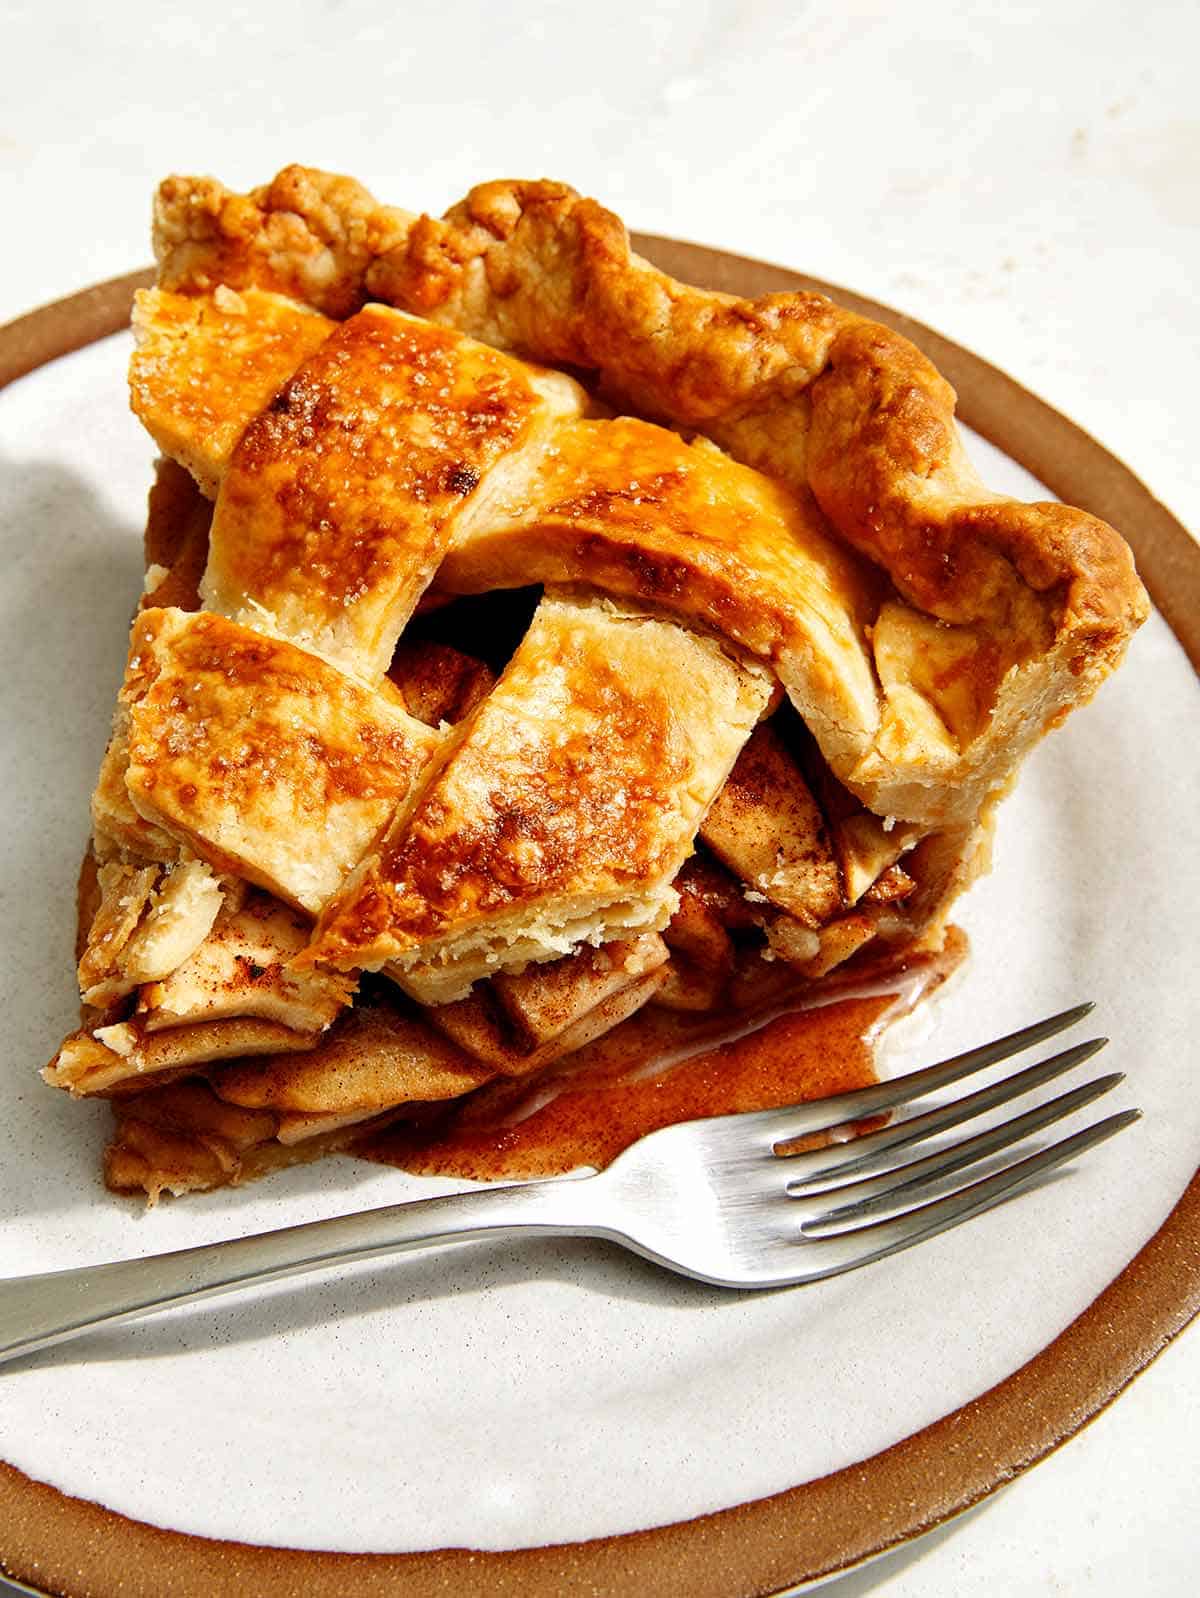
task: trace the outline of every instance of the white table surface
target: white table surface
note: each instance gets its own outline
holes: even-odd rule
[[[1191,528],[1200,527],[1200,487],[1195,474],[1200,333],[1200,126],[1195,87],[1200,9],[1181,0],[1072,0],[1036,6],[926,0],[920,7],[817,0],[521,6],[454,0],[400,6],[376,0],[269,0],[220,8],[115,0],[106,7],[9,1],[1,12],[6,63],[0,119],[0,320],[146,261],[149,193],[166,171],[211,172],[239,189],[264,180],[291,159],[354,173],[386,201],[439,211],[482,177],[556,175],[609,202],[634,227],[727,247],[811,272],[907,310],[1011,372],[1114,449]],[[979,1510],[914,1546],[826,1588],[840,1598],[972,1598],[1005,1594],[1188,1595],[1200,1588],[1200,1335],[1192,1329],[1077,1439]]]

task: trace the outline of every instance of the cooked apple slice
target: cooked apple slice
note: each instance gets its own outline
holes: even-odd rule
[[[126,1021],[70,1034],[41,1075],[48,1084],[68,1090],[75,1096],[117,1096],[139,1089],[150,1081],[159,1083],[192,1073],[212,1063],[260,1053],[274,1054],[312,1049],[319,1034],[297,1032],[277,1022],[253,1018],[238,1018],[178,1026],[150,1034],[137,1021]]]
[[[180,1025],[248,1017],[274,1021],[298,1032],[319,1032],[329,1025],[354,995],[355,981],[337,972],[293,970],[289,961],[309,942],[309,920],[265,894],[253,891],[235,914],[220,917],[208,935],[188,957],[163,978],[140,987],[134,1018],[149,1033]]]
[[[714,854],[747,885],[750,891],[789,913],[804,925],[817,928],[843,907],[840,877],[822,813],[810,791],[799,766],[774,728],[765,724],[755,730],[701,827],[701,837]]]
[[[144,1191],[154,1200],[163,1190],[179,1193],[236,1183],[343,1148],[356,1136],[386,1123],[412,1105],[464,1095],[494,1075],[490,1068],[468,1057],[408,1011],[399,999],[382,991],[344,1014],[316,1045],[287,1059],[234,1061],[211,1072],[209,1081],[174,1082],[113,1098],[116,1130],[105,1156],[105,1182],[116,1192]]]
[[[728,976],[732,963],[732,943],[717,908],[695,889],[685,869],[677,879],[675,885],[679,895],[679,905],[662,936],[674,954],[681,955],[692,965],[703,971],[716,975]]]
[[[460,721],[485,698],[495,685],[496,676],[484,662],[448,645],[433,641],[401,638],[393,655],[387,678],[399,689],[410,713],[432,727]]]
[[[412,1102],[423,1103],[461,1096],[495,1074],[489,1067],[467,1056],[396,997],[378,993],[345,1013],[313,1050],[284,1059],[257,1059],[223,1067],[211,1077],[214,1092],[227,1103],[300,1115],[339,1116],[374,1113]]]
[[[815,945],[801,942],[788,923],[788,918],[782,917],[768,926],[768,942],[776,953],[791,964],[807,979],[814,980],[824,976],[855,954],[876,936],[877,922],[869,911],[856,911],[831,922],[816,933],[803,929]]]
[[[721,1001],[733,971],[734,948],[710,883],[719,869],[692,859],[675,880],[680,903],[662,936],[672,952],[669,974],[654,1000],[667,1008],[688,1011],[715,1009]],[[728,879],[735,897],[737,884]]]
[[[913,894],[917,884],[897,863],[882,872],[866,891],[863,896],[864,903],[879,905],[899,905]]]
[[[531,1050],[570,1031],[601,1003],[667,962],[667,951],[662,939],[651,933],[632,940],[612,942],[599,948],[585,948],[564,960],[529,967],[521,974],[500,974],[492,980],[494,994],[519,1043]]]
[[[427,1008],[426,1018],[469,1053],[507,1076],[523,1076],[572,1053],[619,1025],[660,994],[669,970],[666,947],[655,934],[646,934],[637,939],[614,942],[597,949],[584,946],[560,961],[533,965],[518,977],[499,977],[478,984],[463,1000]],[[496,991],[501,980],[521,987],[521,1008],[540,1028],[540,1036],[533,1038],[531,1027],[517,1028]],[[543,978],[550,994],[543,994]]]
[[[142,984],[166,977],[188,958],[207,937],[224,899],[221,886],[206,864],[193,860],[164,869],[111,862],[100,866],[96,875],[100,897],[77,973],[84,1003],[103,1008]]]
[[[186,470],[169,458],[160,458],[155,464],[155,479],[150,491],[144,542],[146,572],[142,605],[193,610],[200,609],[199,586],[207,560],[212,507]]]
[[[383,1126],[399,1111],[373,1117],[305,1117],[242,1109],[219,1100],[204,1081],[179,1082],[113,1101],[115,1129],[104,1155],[104,1180],[111,1191],[124,1194],[144,1193],[152,1205],[166,1192],[179,1195],[236,1184],[336,1152],[373,1125]]]

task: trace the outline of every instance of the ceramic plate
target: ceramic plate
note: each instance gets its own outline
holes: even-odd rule
[[[904,1070],[1090,996],[1127,1083],[1104,1109],[1140,1104],[1145,1120],[1053,1182],[955,1232],[856,1274],[788,1293],[740,1297],[678,1279],[592,1241],[472,1245],[244,1294],[83,1339],[0,1371],[0,1545],[13,1573],[69,1593],[159,1594],[169,1569],[173,1592],[433,1593],[471,1581],[473,1591],[735,1594],[776,1590],[847,1567],[958,1511],[1046,1452],[1110,1398],[1200,1304],[1200,1098],[1178,1096],[1179,1068],[1200,1016],[1167,903],[1200,898],[1200,851],[1183,848],[1200,783],[1200,690],[1181,639],[1155,614],[1098,700],[1037,752],[1002,813],[993,872],[961,906],[973,953],[964,972],[891,1037],[885,1067]],[[141,571],[140,533],[153,449],[125,408],[127,281],[77,297],[0,335],[0,438],[0,537],[4,542],[0,682],[5,762],[0,970],[6,973],[0,1161],[0,1269],[8,1275],[158,1251],[453,1188],[343,1158],[147,1212],[103,1193],[97,1172],[108,1112],[50,1092],[35,1075],[72,1021],[73,878]],[[872,307],[922,342],[959,388],[973,452],[992,486],[1033,499],[1058,491],[1115,522],[1134,540],[1152,590],[1200,610],[1200,553],[1114,458],[1004,378],[938,337]],[[657,240],[640,244],[679,275],[748,293],[802,282],[778,270]]]

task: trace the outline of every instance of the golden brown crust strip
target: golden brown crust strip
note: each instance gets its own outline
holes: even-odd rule
[[[371,293],[539,359],[595,371],[605,391],[635,410],[707,432],[738,457],[801,490],[809,488],[839,534],[887,569],[901,595],[945,621],[1002,620],[1011,599],[1013,572],[1038,593],[1056,592],[1060,626],[1079,635],[1080,657],[1111,652],[1144,616],[1147,602],[1124,541],[1102,522],[1070,507],[1022,504],[987,493],[967,463],[954,425],[955,393],[923,355],[902,336],[813,294],[785,293],[745,301],[680,284],[631,254],[626,229],[615,215],[562,184],[501,181],[478,186],[439,223],[423,216],[366,274]]]

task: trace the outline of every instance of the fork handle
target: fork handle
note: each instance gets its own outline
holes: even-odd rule
[[[597,1177],[511,1185],[383,1207],[158,1255],[0,1281],[0,1362],[68,1340],[89,1329],[240,1288],[343,1263],[415,1249],[435,1243],[533,1231],[545,1235],[616,1235],[597,1223]]]

